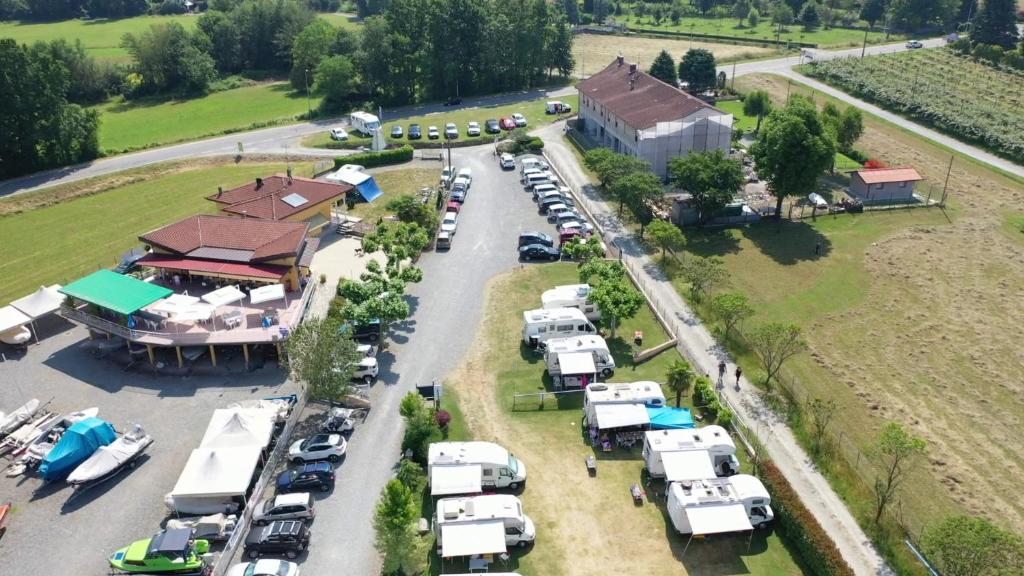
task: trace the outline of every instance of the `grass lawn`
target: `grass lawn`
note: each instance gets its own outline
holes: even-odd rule
[[[392,213],[385,208],[389,202],[401,196],[410,196],[416,194],[424,187],[437,185],[440,169],[418,167],[420,168],[411,168],[389,169],[378,172],[374,169],[374,177],[384,194],[381,198],[371,203],[362,202],[355,204],[347,214],[361,218],[369,222],[375,222],[378,218]]]
[[[427,130],[429,126],[437,126],[443,137],[444,125],[449,122],[455,122],[460,132],[458,142],[492,142],[496,135],[483,133],[484,123],[487,119],[497,119],[518,112],[523,114],[528,122],[528,129],[540,127],[560,119],[561,115],[549,115],[544,112],[548,97],[515,104],[477,107],[461,107],[448,111],[414,117],[390,120],[385,109],[384,129],[389,143],[400,144],[410,143],[418,147],[439,146],[443,139],[431,140],[427,139]],[[301,142],[304,147],[353,148],[370,144],[370,138],[358,136],[350,131],[350,139],[344,143],[331,140],[328,132],[308,137]],[[408,125],[419,123],[424,134],[421,140],[408,140]],[[471,121],[480,122],[482,134],[478,137],[470,137],[466,135],[467,124]],[[396,124],[401,125],[406,135],[399,139],[391,139],[390,134],[391,129]],[[576,109],[578,104],[578,95],[572,95],[559,99]]]
[[[715,103],[715,107],[734,116],[734,122],[733,126],[741,129],[745,132],[753,132],[757,125],[757,118],[753,116],[746,116],[743,111],[743,102],[740,100],[733,100],[731,101],[723,101]]]
[[[516,552],[508,568],[526,576],[549,574],[578,575],[601,574],[751,574],[794,575],[803,573],[779,538],[771,531],[757,531],[748,550],[746,536],[721,536],[693,543],[683,558],[684,539],[675,533],[661,506],[653,501],[661,490],[658,484],[651,485],[651,499],[642,506],[634,506],[628,494],[630,484],[641,481],[642,462],[639,445],[631,451],[595,452],[583,438],[579,394],[546,403],[543,410],[523,402],[512,412],[511,393],[544,390],[542,358],[521,346],[521,311],[538,305],[540,292],[549,286],[577,282],[576,267],[569,263],[528,266],[493,280],[488,291],[485,317],[477,341],[463,365],[445,380],[456,393],[473,438],[498,440],[529,466],[530,479],[522,495],[524,510],[537,524],[538,542],[524,554]],[[615,339],[612,348],[619,367],[612,381],[664,380],[665,366],[679,355],[673,349],[640,366],[629,365],[628,344]],[[618,334],[631,336],[635,329],[645,330],[645,347],[668,338],[654,322],[649,309],[623,324]],[[598,475],[591,479],[585,470],[584,459],[591,454],[598,458]]]
[[[118,98],[95,107],[101,112],[100,143],[106,153],[110,154],[222,134],[226,131],[242,130],[283,121],[291,121],[308,110],[305,96],[294,92],[286,81],[245,87],[213,93],[201,98],[182,100],[145,100],[126,102]],[[318,99],[312,98],[312,107],[317,107]]]
[[[579,34],[574,37],[573,49],[576,65],[574,72],[578,77],[596,73],[610,64],[619,54],[623,54],[629,62],[640,62],[643,68],[647,69],[662,49],[667,50],[677,61],[691,48],[701,48],[711,51],[719,64],[723,63],[777,56],[783,53],[777,49],[741,44],[716,43],[708,42],[692,42],[686,39],[680,39],[598,34]]]

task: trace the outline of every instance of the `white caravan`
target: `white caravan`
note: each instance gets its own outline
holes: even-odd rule
[[[375,131],[381,128],[381,124],[378,117],[367,112],[357,111],[350,114],[350,126],[356,131],[368,136],[372,136]]]
[[[727,478],[720,478],[689,482],[674,482],[670,484],[667,507],[673,525],[679,533],[698,535],[742,531],[765,527],[774,517],[770,504],[770,496],[760,480],[751,475],[737,475]]]
[[[433,496],[464,494],[478,494],[485,488],[509,488],[514,490],[525,484],[527,479],[526,465],[514,457],[508,450],[493,442],[472,441],[474,442],[438,442],[430,444],[428,454],[428,479]]]
[[[516,496],[495,494],[470,497],[442,499],[437,502],[433,523],[439,553],[445,558],[501,553],[506,552],[508,546],[524,547],[535,541],[536,533],[534,522],[523,513],[521,501]]]
[[[649,431],[645,433],[644,444],[642,453],[649,475],[659,478],[666,478],[668,482],[686,479],[696,480],[716,476],[728,476],[739,472],[739,462],[735,455],[736,447],[728,432],[720,426],[711,425],[697,429],[681,429]],[[700,470],[706,470],[706,464],[712,466],[714,474],[700,477],[688,476],[686,468],[695,468],[699,466],[687,466],[695,458],[700,464]]]
[[[523,312],[524,319],[523,338],[525,343],[531,347],[535,347],[539,344],[553,338],[562,338],[579,335],[593,334],[597,332],[594,326],[581,310],[573,308],[556,308],[552,309],[540,309]]]
[[[615,360],[611,354],[604,338],[596,335],[584,335],[566,338],[554,338],[547,341],[544,347],[545,359],[550,376],[555,377],[561,374],[561,368],[559,360],[559,354],[578,353],[592,353],[594,364],[597,371],[604,379],[610,376],[616,368]]]
[[[557,286],[542,293],[542,308],[546,309],[559,308],[576,308],[582,310],[588,319],[595,321],[599,320],[601,315],[597,307],[589,298],[592,288],[587,284],[567,285]]]
[[[660,407],[665,405],[665,397],[660,385],[652,381],[641,381],[630,383],[589,384],[584,393],[584,413],[589,426],[604,429],[649,424],[646,407]],[[616,406],[616,408],[602,409],[598,407]],[[603,415],[605,422],[600,423]]]

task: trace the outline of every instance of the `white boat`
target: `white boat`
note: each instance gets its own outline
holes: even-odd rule
[[[59,441],[66,430],[76,423],[91,417],[97,417],[99,410],[96,406],[68,413],[40,428],[40,432],[35,439],[30,441],[24,451],[25,464],[29,460],[42,461]]]
[[[60,419],[58,415],[45,411],[35,413],[32,419],[0,441],[0,455],[5,455],[9,452],[18,452],[37,439],[42,433],[42,431],[48,428]]]
[[[10,434],[16,430],[32,417],[39,408],[40,404],[39,400],[33,398],[21,407],[7,415],[0,418],[0,436]]]
[[[134,467],[136,458],[153,442],[153,438],[147,434],[140,425],[134,425],[131,430],[120,437],[109,445],[100,447],[95,453],[71,472],[66,481],[77,489],[102,481],[114,475],[126,466]]]
[[[14,346],[22,345],[30,341],[32,336],[30,330],[24,326],[20,326],[7,331],[0,334],[0,342]]]

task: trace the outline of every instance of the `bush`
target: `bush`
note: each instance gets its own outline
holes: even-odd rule
[[[697,378],[692,395],[695,407],[701,409],[710,420],[717,420],[723,411],[729,411],[721,403],[713,384],[709,378],[705,376]],[[729,419],[731,423],[731,412]]]
[[[805,506],[791,486],[775,465],[769,461],[765,461],[760,464],[760,477],[771,497],[771,505],[775,513],[776,529],[780,535],[794,547],[810,573],[817,575],[852,576],[854,573],[844,559],[833,541]]]
[[[844,153],[848,157],[853,160],[863,165],[869,161],[870,157],[865,153],[855,148],[851,148],[851,149]]]
[[[414,148],[407,144],[399,148],[389,149],[378,152],[368,152],[347,156],[335,158],[335,170],[345,164],[354,164],[361,165],[365,167],[371,167],[402,163],[403,162],[412,161]]]
[[[183,0],[164,0],[159,6],[157,11],[161,15],[166,15],[183,14],[187,12],[187,9]]]

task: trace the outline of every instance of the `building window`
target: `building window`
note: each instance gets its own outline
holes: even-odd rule
[[[884,188],[884,184],[876,184],[876,190],[881,190]]]
[[[907,182],[905,181],[901,182],[899,184],[900,189],[901,188],[906,188],[907,186]]]

